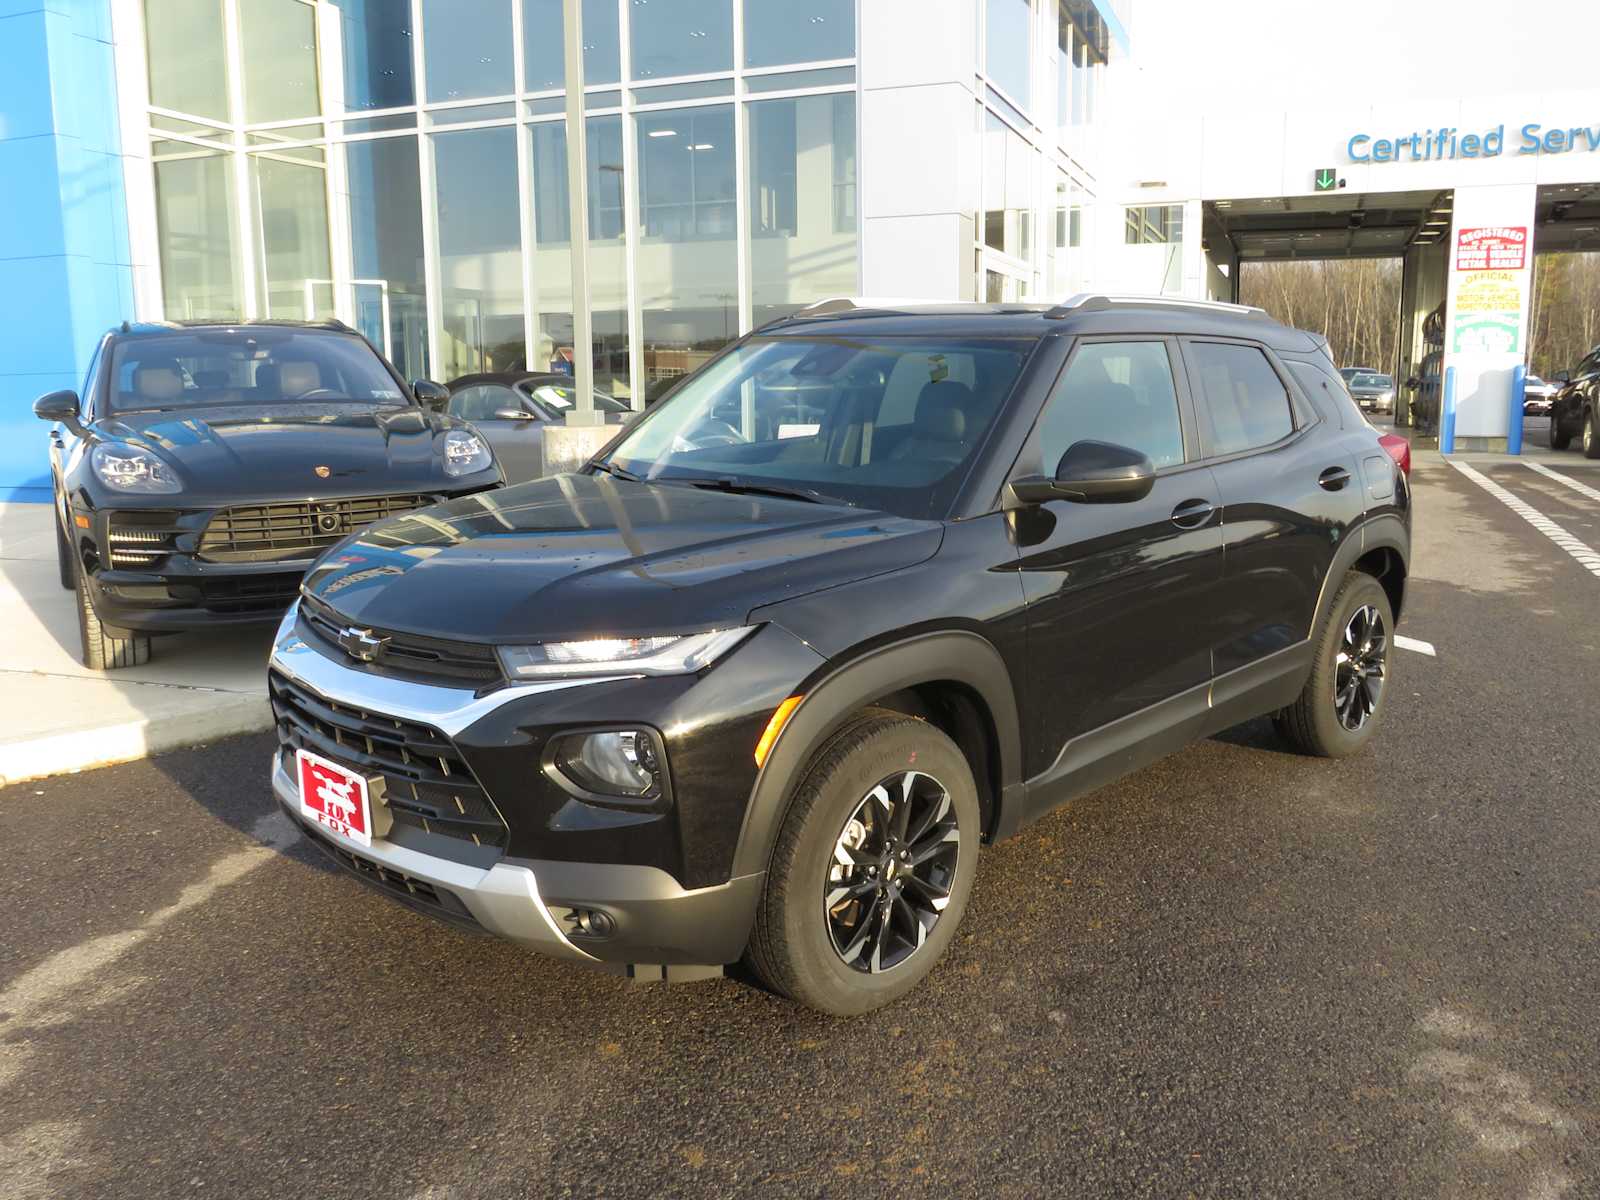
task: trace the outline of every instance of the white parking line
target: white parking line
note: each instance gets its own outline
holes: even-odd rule
[[[1600,489],[1592,488],[1569,477],[1553,470],[1541,464],[1533,462],[1523,462],[1528,468],[1569,488],[1595,501],[1600,501]]]
[[[1396,648],[1411,651],[1432,657],[1436,657],[1436,650],[1433,644],[1429,642],[1400,635],[1395,635],[1392,640]]]
[[[1510,508],[1567,553],[1594,576],[1600,579],[1600,554],[1568,532],[1561,526],[1467,464],[1450,459],[1450,465]]]

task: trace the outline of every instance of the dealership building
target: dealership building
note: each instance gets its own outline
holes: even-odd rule
[[[1404,260],[1401,361],[1374,365],[1431,383],[1456,366],[1459,437],[1492,448],[1506,437],[1512,368],[1524,360],[1533,253],[1600,247],[1600,91],[1459,96],[1380,109],[1355,95],[1303,114],[1256,102],[1194,107],[1150,121],[1149,79],[1139,68],[1142,6],[1116,0],[581,0],[582,89],[568,96],[562,0],[15,0],[0,7],[0,305],[0,497],[48,500],[44,429],[29,413],[34,395],[81,384],[100,333],[123,320],[338,318],[367,334],[409,379],[496,370],[570,370],[577,359],[574,297],[586,295],[595,383],[640,405],[735,337],[800,306],[835,295],[1048,302],[1088,289],[1235,299],[1241,265],[1254,260],[1384,255]],[[569,108],[582,113],[582,146],[569,139]],[[575,286],[573,229],[586,249]]]

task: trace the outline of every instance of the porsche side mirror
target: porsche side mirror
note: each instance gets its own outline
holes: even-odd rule
[[[1565,384],[1569,383],[1571,379],[1570,371],[1566,370],[1557,370],[1552,377],[1552,381],[1556,383]]]
[[[80,398],[74,390],[66,389],[52,392],[39,397],[33,404],[34,415],[43,420],[71,425],[76,425],[80,412]]]
[[[447,410],[450,399],[450,393],[444,386],[430,380],[420,379],[412,383],[412,392],[418,404],[433,412],[442,413]]]
[[[1054,477],[1026,476],[1013,480],[1009,486],[1018,500],[1031,505],[1058,498],[1081,503],[1124,503],[1142,499],[1151,492],[1155,479],[1155,467],[1147,456],[1132,447],[1085,439],[1074,444],[1062,455]]]

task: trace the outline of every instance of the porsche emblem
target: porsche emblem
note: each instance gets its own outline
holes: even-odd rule
[[[315,474],[320,478],[328,478],[331,473],[331,468],[326,465],[316,465],[313,468]]]

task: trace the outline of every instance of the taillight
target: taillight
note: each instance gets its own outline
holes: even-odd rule
[[[1408,478],[1411,470],[1411,450],[1409,441],[1403,437],[1395,434],[1381,434],[1379,439],[1382,446]]]

